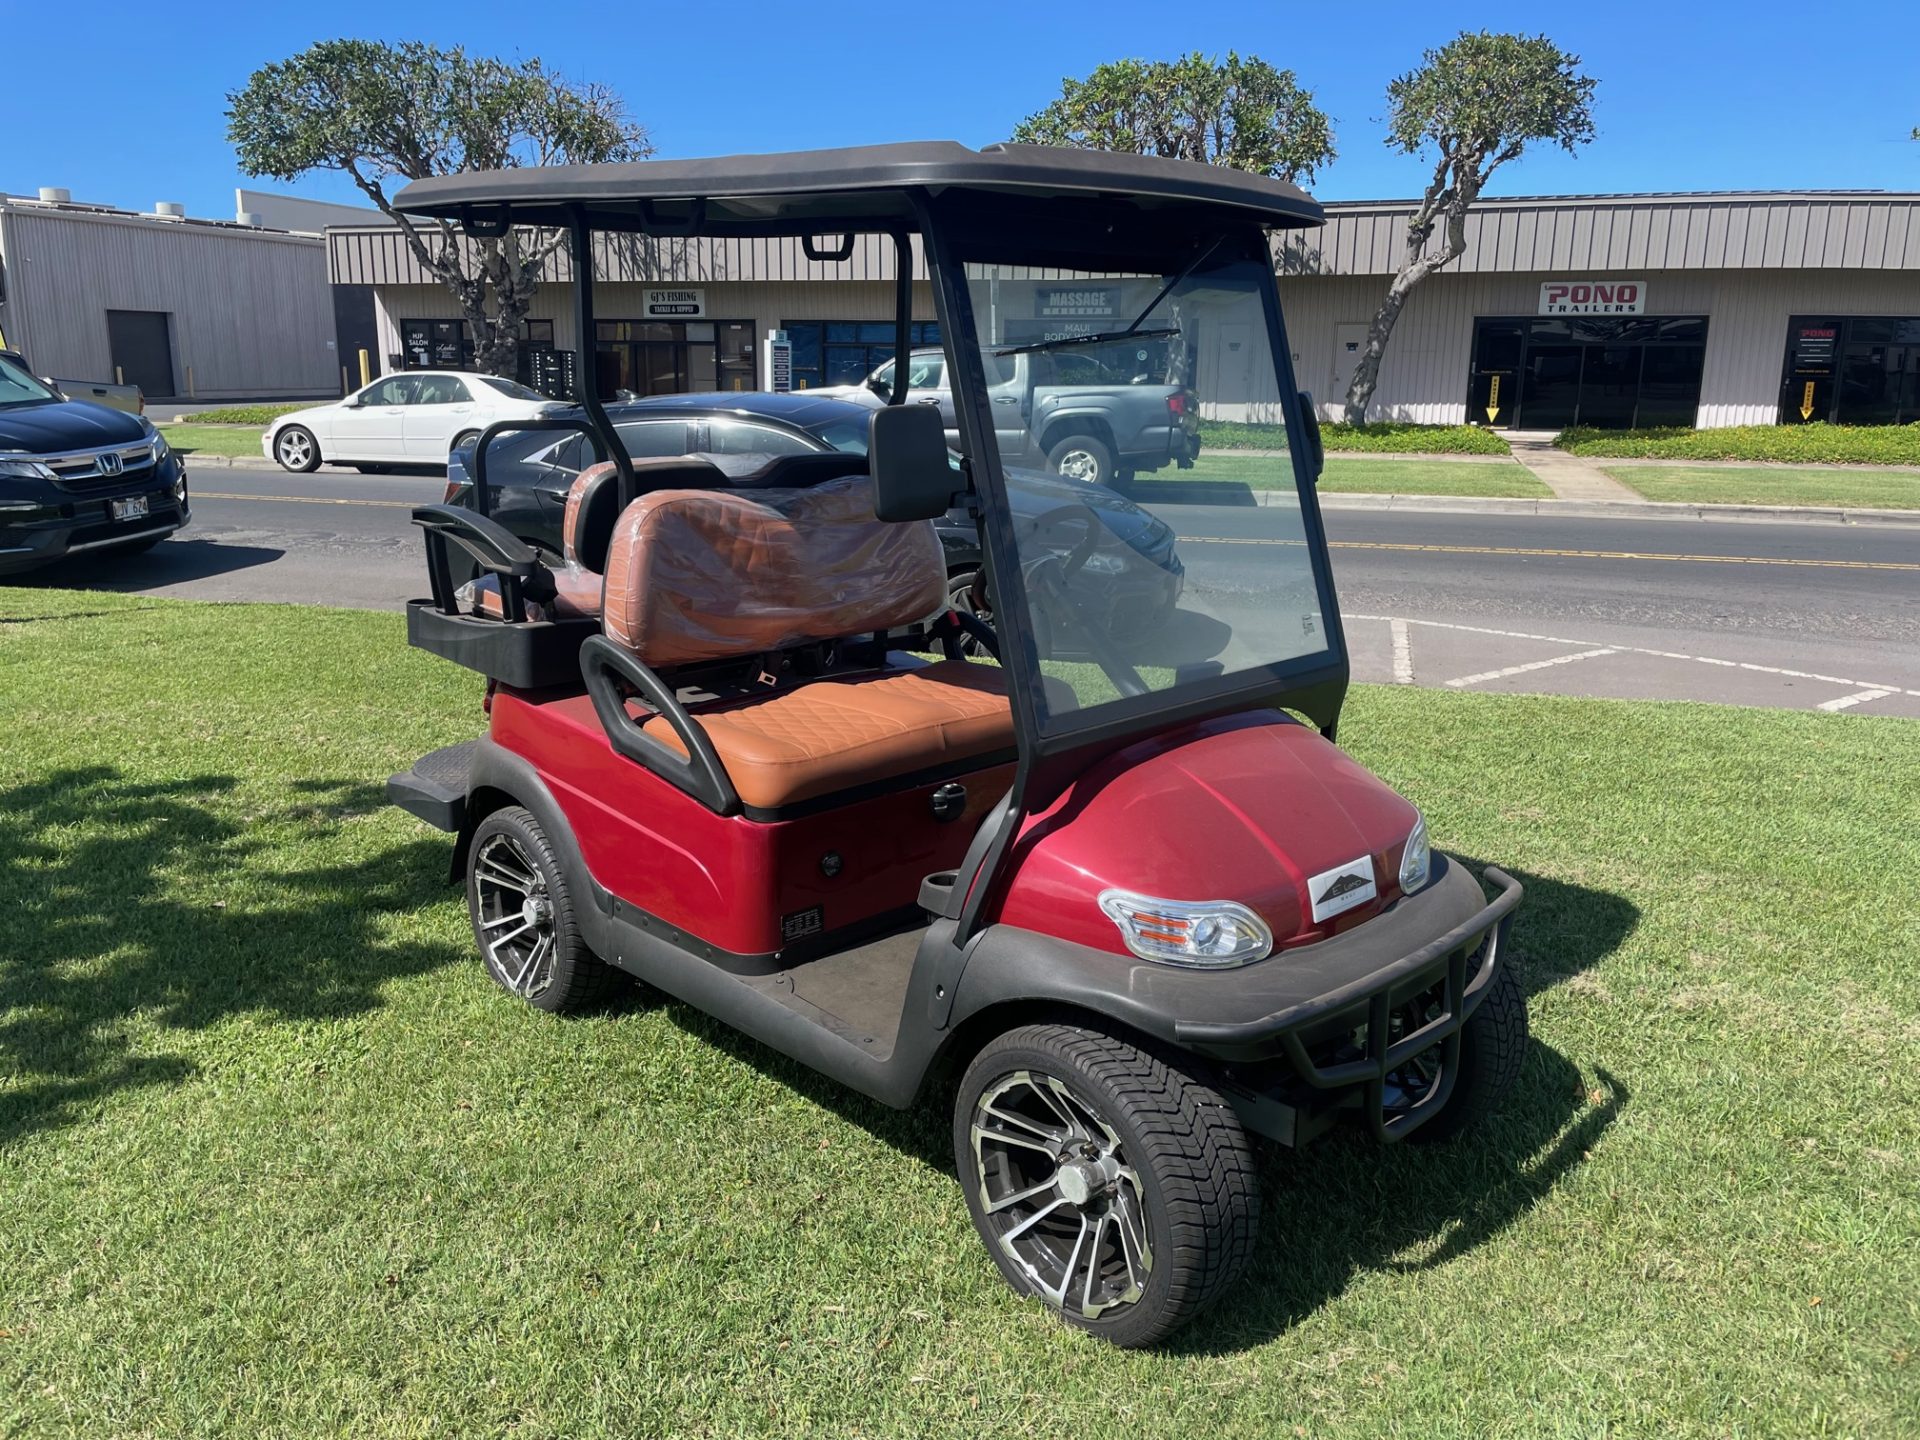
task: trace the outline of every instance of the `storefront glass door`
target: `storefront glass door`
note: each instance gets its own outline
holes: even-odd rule
[[[1478,320],[1468,398],[1468,422],[1508,428],[1555,430],[1577,425],[1614,429],[1693,425],[1697,415],[1705,351],[1705,317],[1523,317]]]

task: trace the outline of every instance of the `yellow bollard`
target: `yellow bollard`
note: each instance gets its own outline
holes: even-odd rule
[[[369,352],[362,346],[358,351],[360,382],[362,388],[370,383]]]

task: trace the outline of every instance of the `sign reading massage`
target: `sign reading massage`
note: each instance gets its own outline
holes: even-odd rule
[[[696,288],[650,288],[645,291],[644,312],[648,319],[699,319],[705,316],[704,291]]]
[[[1543,282],[1540,287],[1538,315],[1636,315],[1644,313],[1646,287],[1643,281],[1601,281],[1574,280]]]

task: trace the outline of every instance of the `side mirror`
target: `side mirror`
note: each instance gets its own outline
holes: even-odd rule
[[[1325,455],[1321,431],[1314,400],[1311,393],[1303,390],[1298,396],[1309,449],[1308,457],[1312,476],[1316,484],[1324,471]]]
[[[890,405],[872,413],[869,423],[868,463],[874,487],[876,518],[889,522],[907,522],[938,518],[949,509],[958,479],[949,464],[943,420],[938,408],[916,405]]]

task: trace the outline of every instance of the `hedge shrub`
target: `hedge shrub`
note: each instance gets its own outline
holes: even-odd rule
[[[1393,453],[1451,453],[1507,456],[1510,452],[1507,442],[1492,431],[1472,426],[1421,425],[1402,422],[1379,422],[1356,427],[1343,422],[1322,422],[1321,429],[1325,450],[1332,452]],[[1203,446],[1215,449],[1255,449],[1273,446],[1274,427],[1223,421],[1202,420],[1200,428]]]
[[[325,402],[318,400],[291,404],[234,406],[179,416],[181,423],[222,424],[264,426],[281,416]]]
[[[1555,441],[1559,448],[1583,457],[1693,460],[1749,460],[1797,464],[1844,463],[1920,465],[1920,424],[1897,426],[1839,426],[1819,423],[1795,426],[1763,425],[1714,429],[1666,428],[1625,431],[1575,428],[1564,431]]]

